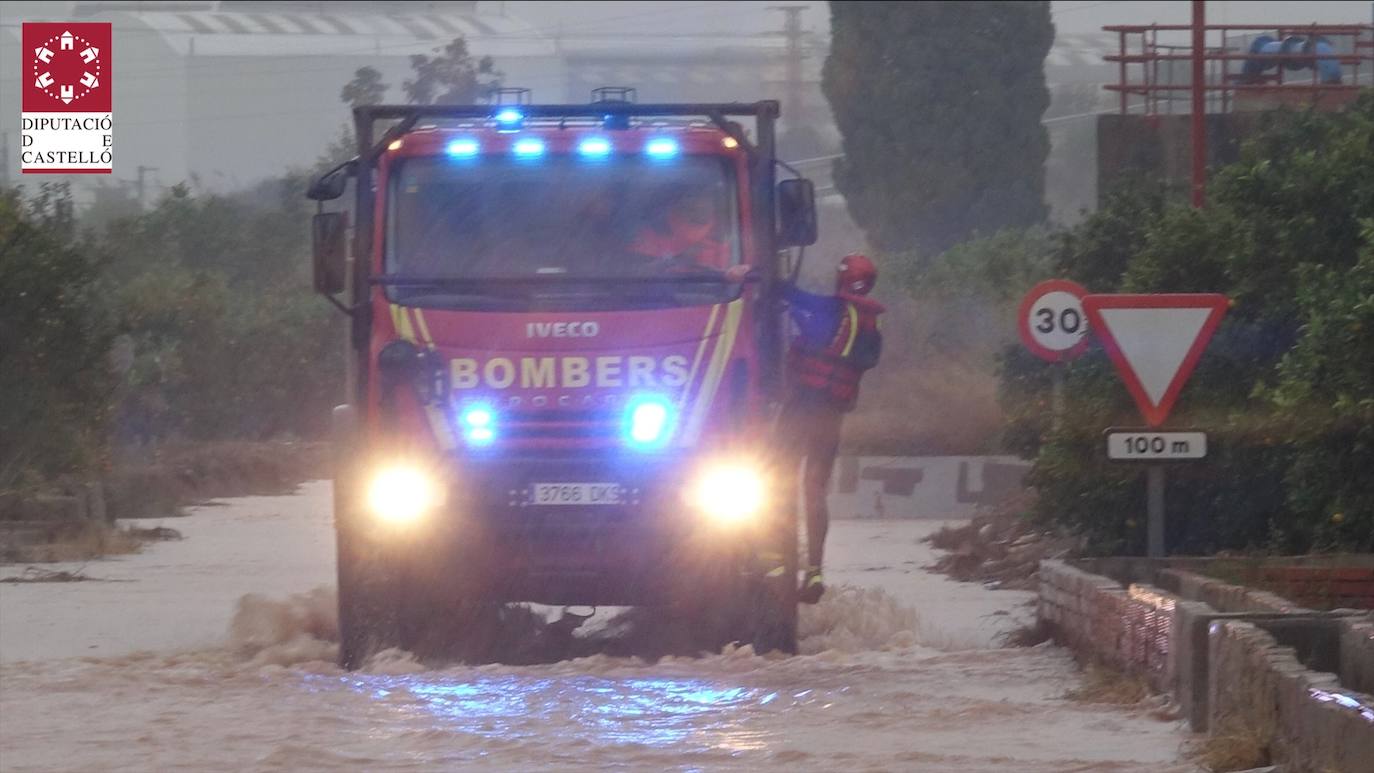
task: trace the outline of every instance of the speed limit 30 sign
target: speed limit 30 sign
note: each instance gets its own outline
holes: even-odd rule
[[[1083,309],[1082,298],[1088,294],[1086,289],[1072,281],[1056,279],[1042,282],[1034,286],[1024,297],[1018,313],[1018,326],[1021,339],[1031,352],[1050,362],[1062,362],[1078,357],[1088,346],[1088,321]]]

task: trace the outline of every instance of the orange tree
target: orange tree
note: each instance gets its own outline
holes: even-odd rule
[[[1081,282],[1092,292],[1218,292],[1234,302],[1169,420],[1173,426],[1206,429],[1212,442],[1208,460],[1172,467],[1167,496],[1169,550],[1204,554],[1225,549],[1285,551],[1374,548],[1374,488],[1367,471],[1374,468],[1374,258],[1374,174],[1374,94],[1342,113],[1276,114],[1268,127],[1243,149],[1241,160],[1213,175],[1206,211],[1191,210],[1177,198],[1139,189],[1118,195],[1080,225],[1057,238],[1054,274]],[[1140,426],[1140,419],[1100,347],[1067,367],[1068,416],[1058,433],[1048,428],[1048,366],[1013,348],[1002,359],[1001,391],[1010,446],[1035,460],[1031,480],[1041,493],[1034,516],[1085,535],[1096,553],[1139,553],[1144,548],[1144,487],[1141,469],[1107,463],[1101,431],[1110,426]]]

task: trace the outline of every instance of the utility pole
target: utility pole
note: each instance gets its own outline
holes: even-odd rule
[[[785,104],[783,114],[794,118],[793,126],[799,125],[795,121],[803,116],[803,99],[802,62],[804,58],[802,21],[801,14],[811,6],[805,5],[768,6],[768,10],[781,11],[785,16],[782,34],[786,41],[785,66]]]
[[[145,176],[147,172],[154,171],[158,171],[158,168],[154,167],[139,165],[137,168],[136,193],[140,211],[146,209],[145,200]]]
[[[1205,59],[1206,34],[1205,19],[1205,0],[1192,0],[1192,37],[1191,144],[1192,160],[1191,203],[1194,208],[1203,208],[1205,203],[1206,171],[1206,105],[1205,92],[1206,82]]]

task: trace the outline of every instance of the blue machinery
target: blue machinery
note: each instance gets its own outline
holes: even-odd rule
[[[1280,39],[1267,35],[1260,35],[1250,44],[1249,53],[1263,56],[1248,58],[1243,62],[1241,77],[1242,82],[1259,82],[1267,72],[1281,68],[1290,71],[1308,70],[1315,66],[1317,73],[1317,81],[1322,84],[1340,84],[1342,80],[1342,70],[1331,43],[1325,37],[1290,35]],[[1311,58],[1324,56],[1329,54],[1329,58]]]

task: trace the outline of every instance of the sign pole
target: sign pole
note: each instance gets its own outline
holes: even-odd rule
[[[1065,366],[1061,361],[1051,365],[1052,390],[1051,392],[1052,430],[1058,433],[1062,428],[1065,405]]]
[[[1165,467],[1161,465],[1150,465],[1147,469],[1147,537],[1148,543],[1147,556],[1151,558],[1161,558],[1165,556]]]

